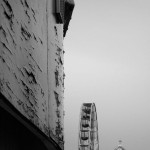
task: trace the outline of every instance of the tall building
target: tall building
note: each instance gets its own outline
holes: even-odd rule
[[[63,64],[64,62],[63,57],[64,53],[63,42],[72,14],[74,6],[74,0],[0,0],[0,150],[28,150],[32,149],[41,150],[49,150],[64,149],[64,126],[63,122],[64,114],[63,106],[64,92],[64,77],[65,77]]]
[[[99,150],[99,144],[98,129],[98,125],[97,116],[96,107],[94,103],[83,103],[81,108],[79,124],[79,137],[78,150]]]

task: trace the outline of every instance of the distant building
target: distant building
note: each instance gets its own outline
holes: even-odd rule
[[[98,129],[98,125],[97,116],[96,107],[94,103],[83,103],[82,107],[81,108],[80,116],[79,129],[79,141],[78,150],[99,150],[99,144]]]
[[[119,144],[118,145],[115,149],[116,150],[125,150],[125,149],[122,145],[121,146],[122,142],[123,141],[119,140]]]
[[[63,63],[64,65],[63,54],[64,56],[63,39],[65,37],[74,7],[74,0],[0,0],[0,150],[49,150],[64,149],[64,125],[63,121],[64,115],[63,105],[64,93],[64,76],[65,78]]]

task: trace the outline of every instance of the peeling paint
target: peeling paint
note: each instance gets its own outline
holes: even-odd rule
[[[30,71],[26,68],[25,67],[23,68],[28,77],[29,83],[33,84],[31,83],[36,84],[37,84],[36,78],[32,71]]]
[[[27,8],[28,10],[29,8],[29,4],[28,6],[27,0],[24,0],[25,5]]]
[[[56,36],[58,36],[57,29],[57,27],[55,25],[54,28]]]
[[[21,33],[25,40],[29,40],[31,37],[31,35],[26,28],[21,25]]]
[[[58,65],[60,62],[60,65],[63,65],[62,54],[62,48],[61,50],[58,46],[57,48],[57,50],[56,54],[58,58]]]
[[[57,138],[60,139],[61,142],[63,139],[63,134],[62,133],[63,129],[61,125],[61,121],[59,119],[56,123],[56,129],[55,130]]]
[[[36,23],[37,21],[37,20],[35,16],[36,12],[35,14],[35,11],[31,8],[33,18]]]
[[[8,48],[5,43],[1,42],[2,45],[4,49],[8,50],[11,55],[12,55],[11,49]]]
[[[14,16],[12,7],[11,6],[7,0],[3,0],[3,3],[1,5],[3,9],[3,13],[5,17],[9,22],[10,27],[13,32],[13,26],[12,28],[13,24],[13,20]]]
[[[3,0],[4,4],[5,4],[5,7],[4,7],[4,5],[2,5],[4,10],[4,14],[5,16],[9,20],[12,21],[12,18],[14,17],[13,11],[11,6],[7,0]],[[6,9],[5,8],[6,7]],[[7,9],[7,10],[6,10]]]
[[[0,30],[2,33],[5,39],[7,36],[6,35],[6,31],[4,30],[3,26],[0,26]]]
[[[58,93],[54,91],[55,98],[57,106],[58,107],[59,107],[61,103],[59,99],[59,94]]]
[[[0,72],[0,91],[17,110],[28,119],[36,126],[47,136],[53,138],[56,143],[63,149],[64,145],[63,130],[64,110],[63,112],[64,86],[64,68],[63,66],[64,62],[63,57],[64,53],[63,46],[63,25],[59,24],[56,24],[53,12],[52,14],[53,7],[50,3],[50,1],[44,0],[18,0],[1,0],[0,3]]]
[[[56,69],[55,73],[55,77],[56,87],[59,86],[59,73],[57,69]]]

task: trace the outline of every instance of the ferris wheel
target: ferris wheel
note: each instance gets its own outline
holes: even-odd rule
[[[79,130],[79,141],[78,150],[99,150],[99,144],[98,129],[98,125],[97,116],[96,107],[94,103],[83,103],[81,109],[80,115]]]

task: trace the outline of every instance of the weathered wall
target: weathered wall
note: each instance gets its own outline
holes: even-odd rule
[[[27,118],[33,123],[48,136],[50,136],[63,148],[63,95],[64,87],[63,56],[63,25],[59,24],[56,24],[54,12],[54,0],[0,0],[0,92],[7,98],[9,102]]]
[[[48,30],[49,28],[48,37],[48,75],[49,73],[48,79],[48,83],[49,89],[48,93],[49,93],[48,97],[49,101],[49,115],[50,121],[49,119],[50,134],[52,138],[56,141],[62,146],[63,144],[63,117],[64,119],[63,112],[63,102],[64,96],[63,98],[64,88],[64,71],[63,64],[64,62],[63,57],[64,53],[63,46],[63,25],[61,24],[57,24],[55,23],[55,19],[53,15],[53,9],[48,9]],[[50,8],[50,7],[52,4],[53,3],[49,3],[48,6]]]

